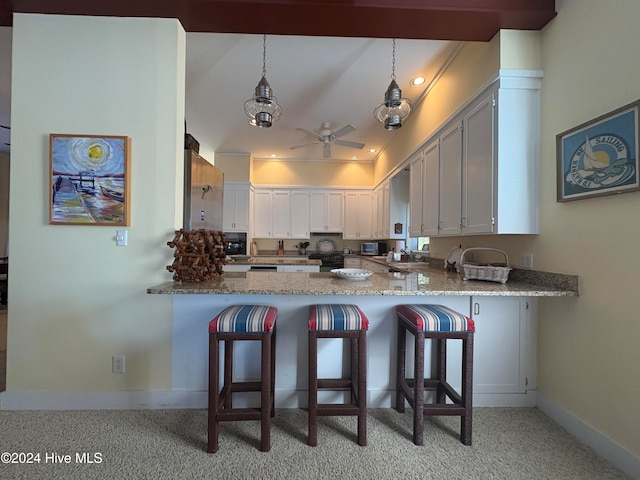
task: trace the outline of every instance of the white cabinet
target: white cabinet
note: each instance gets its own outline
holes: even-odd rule
[[[515,393],[523,393],[536,387],[536,330],[535,299],[516,297],[488,297],[472,297],[472,317],[476,325],[476,332],[474,336],[474,358],[483,360],[474,362],[474,394]]]
[[[310,234],[309,223],[309,191],[291,191],[291,233],[290,238],[309,238]]]
[[[309,192],[278,188],[261,189],[256,187],[254,194],[254,220],[253,237],[258,238],[309,238]]]
[[[466,113],[463,118],[464,132],[464,137],[462,172],[462,186],[461,225],[463,234],[482,233],[493,233],[493,203],[494,181],[493,173],[494,163],[494,144],[493,139],[494,127],[495,94],[491,92],[483,98]]]
[[[410,163],[409,198],[410,208],[409,233],[411,237],[425,236],[438,236],[440,183],[439,166],[439,142],[437,138],[421,152],[417,153]]]
[[[271,190],[256,189],[254,192],[253,225],[253,237],[258,238],[272,238],[272,213],[273,209],[272,194]]]
[[[310,191],[310,232],[331,232],[338,233],[343,231],[343,214],[344,200],[343,191],[334,191],[324,190],[320,191]]]
[[[344,195],[345,201],[345,218],[343,234],[343,239],[371,239],[373,236],[373,214],[372,195],[370,190],[364,191],[346,191]]]
[[[541,73],[536,71],[502,71],[499,79],[467,104],[458,115],[445,125],[425,143],[425,149],[410,160],[410,236],[435,236],[495,233],[500,234],[539,234],[538,191],[540,83]],[[438,189],[438,229],[433,228],[433,219],[426,221],[425,210],[435,203],[432,199],[428,201],[425,197],[432,194]],[[427,172],[435,172],[436,144],[438,149],[439,184],[427,184],[433,177]],[[423,210],[418,213],[419,204]],[[421,184],[423,191],[418,192]]]
[[[223,211],[223,231],[228,232],[248,232],[249,228],[250,208],[250,185],[247,183],[240,183],[224,182],[224,188]]]
[[[462,121],[459,120],[448,126],[439,137],[440,180],[439,197],[439,235],[459,235],[461,231],[461,200],[462,140]]]
[[[345,256],[344,261],[344,267],[347,268],[361,268],[361,259],[357,257],[349,257]]]

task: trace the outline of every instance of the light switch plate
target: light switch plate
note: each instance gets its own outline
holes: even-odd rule
[[[127,238],[128,240],[127,230],[117,230],[116,233],[116,246],[127,246]]]

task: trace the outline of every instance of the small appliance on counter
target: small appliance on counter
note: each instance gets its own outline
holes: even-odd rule
[[[247,233],[231,232],[224,232],[225,240],[227,242],[224,250],[226,255],[247,255]]]
[[[379,246],[378,242],[365,242],[361,243],[360,255],[367,256],[375,256],[379,255]]]

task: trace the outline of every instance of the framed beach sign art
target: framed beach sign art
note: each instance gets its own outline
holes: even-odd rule
[[[129,137],[122,136],[50,134],[50,224],[63,225],[93,225],[126,226],[130,225],[130,187],[129,162],[130,144]]]
[[[556,139],[557,161],[557,202],[563,202],[605,195],[610,195],[640,190],[638,167],[638,146],[639,130],[638,117],[640,101],[639,100],[557,135]]]

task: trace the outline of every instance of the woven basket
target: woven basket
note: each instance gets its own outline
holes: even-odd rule
[[[477,248],[471,248],[463,250],[460,259],[463,269],[463,280],[484,280],[502,283],[506,283],[509,273],[513,269],[508,266],[508,257],[505,251],[496,249],[479,247]],[[504,264],[500,263],[498,264],[494,263],[488,264],[466,263],[464,261],[465,254],[474,251],[494,251],[503,254],[505,259]]]

